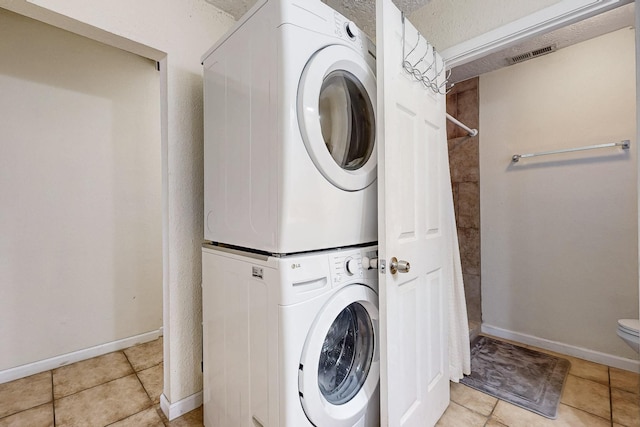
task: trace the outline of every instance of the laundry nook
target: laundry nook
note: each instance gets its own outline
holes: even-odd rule
[[[163,0],[0,0],[0,426],[57,427],[409,427],[640,426],[640,167],[637,144],[640,126],[640,12],[633,0]]]

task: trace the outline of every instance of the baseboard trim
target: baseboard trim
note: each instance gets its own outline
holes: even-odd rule
[[[134,336],[65,354],[42,360],[1,371],[0,372],[0,384],[57,368],[73,363],[127,348],[139,344],[155,340],[162,335],[162,327],[160,329]]]
[[[203,395],[201,391],[172,404],[169,402],[164,393],[160,397],[160,406],[163,412],[169,421],[171,421],[201,406],[203,402]]]
[[[500,338],[506,339],[556,352],[625,370],[635,372],[640,372],[640,361],[621,357],[558,342],[545,339],[530,335],[508,330],[483,323],[481,327],[482,333]]]

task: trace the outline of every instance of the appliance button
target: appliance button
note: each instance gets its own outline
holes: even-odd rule
[[[358,29],[356,25],[352,21],[348,21],[345,25],[345,30],[348,37],[352,40],[356,40],[358,33]]]
[[[346,272],[350,275],[353,275],[357,273],[360,266],[356,259],[350,258],[346,260],[345,264],[345,268]]]

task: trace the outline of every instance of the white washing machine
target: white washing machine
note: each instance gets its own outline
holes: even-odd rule
[[[352,23],[319,0],[261,0],[215,45],[203,56],[205,133],[204,154],[204,191],[205,239],[274,254],[282,254],[349,246],[377,241],[376,133],[375,128],[376,107],[375,48],[371,41]]]
[[[364,268],[368,258],[377,257],[377,246],[324,251],[300,255],[279,257],[265,256],[207,245],[203,249],[203,283],[204,423],[206,427],[305,427],[379,427],[379,359],[377,270]]]

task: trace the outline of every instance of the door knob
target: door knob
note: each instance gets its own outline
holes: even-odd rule
[[[391,274],[395,274],[398,272],[402,273],[406,273],[410,271],[410,264],[408,261],[402,260],[399,261],[396,257],[391,258],[390,266],[390,270]]]

